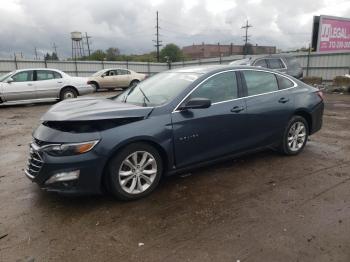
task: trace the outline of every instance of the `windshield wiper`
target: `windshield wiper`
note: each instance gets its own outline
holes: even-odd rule
[[[131,88],[130,89],[126,95],[123,101],[125,103],[126,103],[127,99],[130,94],[135,88],[137,86],[134,86]]]
[[[143,95],[144,97],[144,106],[148,106],[147,105],[145,101],[147,100],[150,104],[150,101],[144,92],[141,88],[140,86],[139,89]]]

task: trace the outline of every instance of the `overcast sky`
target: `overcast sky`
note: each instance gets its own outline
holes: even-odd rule
[[[328,15],[350,17],[350,0],[205,0],[69,0],[0,0],[0,57],[9,58],[14,52],[18,53],[23,52],[26,58],[33,59],[35,46],[40,56],[47,51],[52,52],[53,42],[58,46],[57,50],[60,57],[69,57],[71,52],[70,31],[76,31],[87,32],[91,35],[92,49],[105,49],[112,46],[117,47],[124,53],[133,53],[137,54],[154,50],[152,41],[155,31],[156,11],[159,10],[161,39],[164,44],[172,42],[180,46],[203,42],[207,43],[242,44],[243,31],[241,27],[247,18],[253,26],[250,30],[251,43],[262,45],[274,45],[284,50],[308,45],[311,37],[313,15]]]

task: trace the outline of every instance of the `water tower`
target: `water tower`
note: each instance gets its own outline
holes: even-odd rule
[[[77,60],[75,59],[80,58],[83,56],[85,56],[83,47],[83,43],[82,41],[83,39],[82,34],[81,32],[73,31],[75,32],[71,32],[72,48],[72,59]]]

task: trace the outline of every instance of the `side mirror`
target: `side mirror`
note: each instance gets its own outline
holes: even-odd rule
[[[9,83],[15,82],[13,81],[15,80],[11,77],[9,77],[6,82]]]
[[[104,78],[105,76],[105,74],[102,74],[101,77]]]
[[[202,109],[209,108],[211,105],[211,100],[204,98],[192,98],[180,106],[179,110],[196,109]]]

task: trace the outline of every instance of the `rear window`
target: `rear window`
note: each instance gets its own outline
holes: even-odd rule
[[[267,64],[265,59],[259,59],[261,60],[257,60],[254,64],[254,66],[258,66],[267,68]]]
[[[269,68],[274,69],[279,69],[284,68],[284,66],[281,60],[282,59],[268,59]]]
[[[279,87],[279,89],[286,89],[294,86],[294,83],[290,80],[282,76],[278,75],[276,75]]]
[[[284,59],[286,60],[288,67],[288,68],[293,70],[301,68],[301,66],[298,60],[294,57],[285,57]]]

